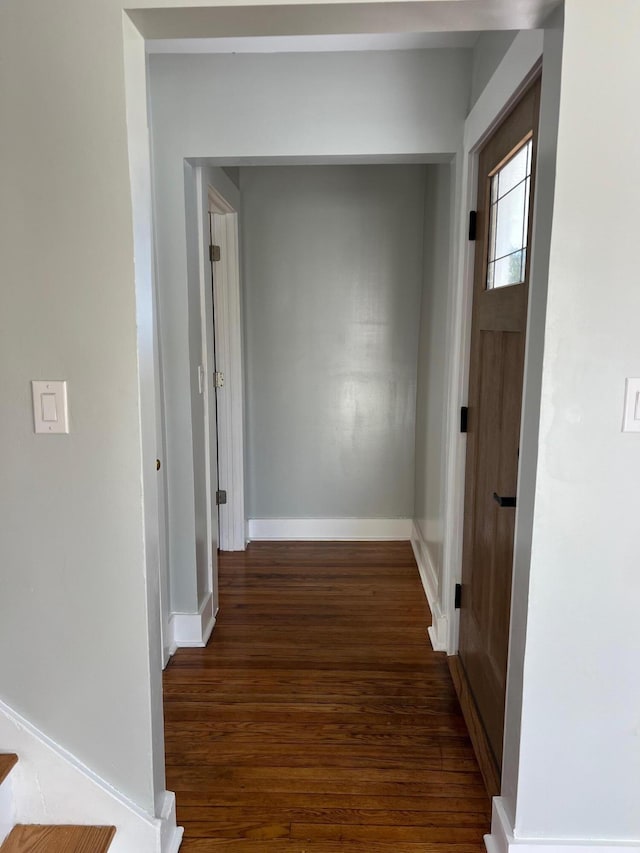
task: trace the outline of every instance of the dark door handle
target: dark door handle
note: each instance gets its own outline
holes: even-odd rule
[[[493,495],[493,499],[502,507],[516,507],[516,497],[511,497],[501,496],[494,492]]]

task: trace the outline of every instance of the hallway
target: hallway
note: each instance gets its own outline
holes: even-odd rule
[[[183,853],[437,853],[482,853],[482,835],[489,831],[490,806],[451,683],[445,656],[432,652],[426,631],[430,616],[409,542],[385,543],[253,543],[245,553],[220,553],[220,614],[207,649],[179,649],[167,667],[164,682],[167,787],[177,793],[178,823],[185,827]]]

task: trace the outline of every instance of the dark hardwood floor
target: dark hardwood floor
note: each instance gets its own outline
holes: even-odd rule
[[[178,650],[165,672],[167,787],[177,794],[178,823],[185,827],[183,853],[482,853],[482,837],[489,829],[490,805],[455,695],[445,656],[432,651],[425,630],[431,619],[409,543],[253,543],[245,553],[220,555],[220,613],[207,649]]]

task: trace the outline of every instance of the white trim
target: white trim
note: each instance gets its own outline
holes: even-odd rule
[[[501,797],[497,797],[493,799],[492,816],[492,830],[490,835],[486,835],[484,839],[486,850],[490,853],[624,853],[624,851],[640,851],[640,842],[609,841],[591,841],[580,839],[572,840],[568,839],[558,840],[539,838],[517,838]]]
[[[187,647],[205,647],[215,626],[217,611],[214,596],[210,591],[204,600],[197,613],[173,613],[170,618],[170,629],[172,640],[172,655],[176,648]]]
[[[213,239],[221,248],[221,260],[214,265],[213,300],[214,304],[216,369],[224,374],[224,386],[217,391],[218,478],[221,488],[227,490],[228,502],[219,507],[219,542],[221,551],[241,551],[245,549],[244,446],[244,402],[241,304],[238,224],[238,214],[216,189],[209,185],[208,190],[209,211],[211,215]]]
[[[221,215],[232,214],[237,212],[233,206],[227,200],[218,189],[217,189],[210,184],[208,186],[208,208],[209,212]]]
[[[22,823],[114,825],[116,833],[109,853],[176,853],[182,836],[182,828],[176,827],[174,795],[170,792],[163,792],[158,818],[145,812],[53,740],[0,700],[0,749],[16,751],[20,759],[11,772],[15,823]]]
[[[176,811],[176,798],[174,793],[169,791],[165,791],[162,797],[159,812],[161,824],[160,829],[161,842],[160,847],[161,853],[178,853],[181,844],[184,828],[177,826]]]
[[[333,541],[378,540],[404,541],[411,538],[412,520],[407,518],[391,519],[363,519],[349,518],[327,519],[295,518],[297,519],[248,519],[248,538],[253,541],[260,540],[326,540]]]
[[[428,634],[434,651],[448,651],[449,619],[442,611],[439,598],[438,581],[436,573],[428,544],[424,538],[418,523],[414,520],[412,528],[411,543],[422,583],[432,616],[432,625],[428,627]]]
[[[150,210],[152,259],[151,264],[151,295],[153,315],[153,339],[155,408],[156,453],[161,465],[160,470],[156,472],[157,488],[156,492],[158,520],[158,555],[160,620],[162,669],[165,668],[171,656],[171,635],[169,627],[170,607],[170,598],[168,517],[167,470],[164,380],[162,354],[162,342],[160,322],[158,284],[159,280],[158,267],[158,243],[155,219],[155,212],[158,208],[156,194],[156,182],[151,179],[151,205]],[[152,146],[147,142],[149,155],[149,167],[152,175],[154,174]],[[147,96],[151,97],[147,89]]]
[[[150,143],[144,39],[127,15],[122,14],[126,128],[132,213],[137,367],[138,439],[141,456],[140,484],[142,488],[143,520],[142,531],[143,586],[147,611],[141,611],[138,618],[147,620],[139,626],[147,642],[145,656],[148,660],[145,682],[142,687],[148,691],[150,717],[136,734],[149,745],[150,785],[154,798],[160,795],[161,774],[157,771],[165,767],[163,730],[162,673],[165,646],[169,645],[162,633],[165,622],[167,596],[161,600],[161,588],[166,579],[161,577],[161,563],[160,536],[165,534],[160,529],[157,474],[154,460],[158,459],[157,436],[158,410],[160,403],[156,396],[156,367],[155,312],[152,247],[153,239]],[[115,695],[110,698],[115,707],[121,699]],[[95,729],[95,721],[89,721],[86,725]],[[71,718],[76,718],[80,710],[76,708]]]
[[[452,590],[461,577],[466,440],[459,432],[459,408],[467,403],[470,331],[473,273],[473,245],[468,241],[466,228],[469,210],[474,209],[477,189],[477,149],[527,85],[536,71],[542,57],[544,35],[541,30],[519,32],[465,122],[463,151],[456,156],[456,178],[453,232],[454,236],[452,258],[452,302],[450,315],[449,338],[452,342],[450,351],[446,461],[446,495],[442,590],[441,606],[448,622],[447,650],[451,655],[457,652],[459,621],[454,605]]]
[[[197,204],[198,267],[200,294],[201,364],[199,368],[200,392],[203,396],[205,477],[206,552],[208,592],[213,594],[215,608],[217,604],[218,576],[217,560],[219,541],[218,516],[215,495],[218,480],[217,467],[217,446],[218,442],[215,391],[213,378],[214,368],[214,337],[211,265],[209,259],[210,229],[208,210],[208,199],[201,167],[197,167],[194,172]],[[191,625],[183,619],[178,619],[177,628],[173,633],[173,647],[184,645],[182,640],[176,642],[176,636],[186,638],[188,645],[200,645],[202,634],[196,619]]]

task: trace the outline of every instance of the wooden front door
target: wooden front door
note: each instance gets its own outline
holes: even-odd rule
[[[466,691],[477,728],[486,740],[485,760],[494,761],[494,779],[499,779],[503,734],[519,446],[531,240],[540,80],[533,84],[479,152],[479,179],[470,368],[459,658]]]

